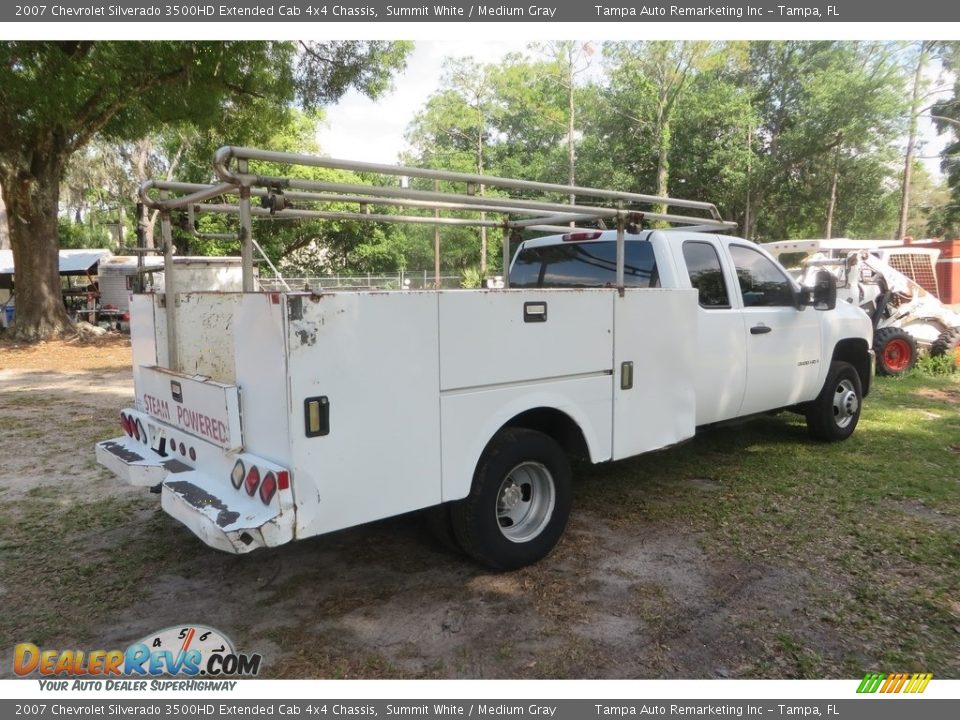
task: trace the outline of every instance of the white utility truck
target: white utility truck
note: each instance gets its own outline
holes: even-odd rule
[[[220,185],[149,183],[141,190],[144,201],[160,210],[166,261],[172,271],[170,211],[236,213],[245,269],[244,292],[137,294],[130,301],[136,405],[121,412],[122,436],[97,444],[97,460],[128,482],[160,490],[162,507],[212,547],[238,554],[428,507],[471,557],[496,569],[517,568],[545,557],[561,537],[572,505],[570,453],[601,463],[667,447],[693,436],[698,427],[783,409],[803,412],[815,438],[841,441],[855,430],[872,375],[871,322],[860,308],[836,303],[836,280],[824,272],[810,288],[801,288],[760,246],[716,233],[732,228],[709,203],[577,187],[228,147],[214,157]],[[299,217],[502,229],[506,287],[493,290],[258,292],[254,289],[252,217],[276,220]],[[308,166],[374,173],[383,181],[375,185],[261,174],[253,167]],[[649,220],[686,228],[642,229]],[[673,206],[695,212],[684,216],[667,211]]]

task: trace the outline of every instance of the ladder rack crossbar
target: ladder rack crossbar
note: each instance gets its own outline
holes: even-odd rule
[[[510,243],[521,237],[521,231],[560,233],[576,229],[615,227],[617,231],[617,288],[623,291],[624,233],[646,222],[658,222],[697,231],[723,232],[737,227],[735,222],[724,221],[714,203],[621,191],[415,167],[365,162],[225,145],[214,153],[213,170],[220,182],[208,184],[158,180],[143,182],[138,193],[144,206],[159,210],[166,257],[172,251],[170,212],[186,208],[191,227],[196,213],[215,213],[240,216],[237,237],[241,244],[244,291],[253,290],[253,248],[262,250],[252,237],[252,218],[288,219],[305,218],[503,229],[504,268],[510,260]],[[260,174],[254,169],[275,172],[277,168],[309,167],[374,175],[370,184],[335,179],[310,179],[289,175]],[[370,210],[385,207],[433,211],[429,214],[394,214]],[[213,233],[213,237],[225,237],[226,233]],[[358,205],[356,212],[344,205]],[[504,273],[505,286],[509,287],[508,276]],[[251,170],[251,163],[262,164]]]

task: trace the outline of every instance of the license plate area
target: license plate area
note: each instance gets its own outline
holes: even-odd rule
[[[156,424],[148,422],[148,430],[151,441],[150,446],[152,450],[162,456],[168,455],[167,448],[167,440],[165,430],[160,426]]]
[[[239,406],[239,392],[237,386],[220,383],[201,376],[190,377],[154,366],[141,368],[137,389],[137,406],[158,422],[150,424],[151,447],[160,454],[171,454],[168,445],[172,430],[182,432],[220,447],[226,451],[242,449],[242,439]]]

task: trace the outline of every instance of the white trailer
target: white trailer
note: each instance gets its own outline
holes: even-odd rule
[[[871,376],[871,325],[863,311],[846,304],[835,307],[835,284],[826,272],[815,288],[800,288],[766,253],[747,241],[714,234],[730,228],[711,204],[618,192],[224,147],[215,162],[221,186],[177,186],[182,195],[157,201],[145,187],[144,199],[158,208],[168,244],[170,209],[190,205],[193,211],[236,212],[244,248],[245,292],[144,294],[133,297],[131,326],[136,404],[120,414],[124,435],[97,444],[97,460],[131,484],[160,487],[162,507],[212,547],[237,554],[428,507],[469,555],[491,567],[509,569],[535,562],[549,553],[564,531],[572,501],[570,453],[599,464],[680,443],[702,426],[787,407],[805,414],[814,437],[833,441],[848,437],[855,429]],[[504,267],[514,266],[502,289],[466,291],[253,292],[251,218],[256,215],[371,219],[430,224],[478,224],[504,229]],[[252,174],[248,164],[256,161],[355,169],[430,181],[425,189],[384,184],[376,188]],[[700,214],[640,213],[637,204],[674,205]],[[369,210],[388,204],[431,211],[428,215],[390,215]],[[509,244],[525,229],[553,234],[521,243],[513,260]],[[479,196],[478,186],[524,192],[525,198]],[[653,219],[688,226],[685,230],[644,230],[641,223]],[[613,231],[570,227],[597,219],[616,225]],[[324,207],[330,202],[359,204],[356,214]],[[465,190],[434,191],[433,179]],[[578,262],[599,278],[580,279]],[[221,196],[238,196],[238,205],[226,203]],[[483,210],[487,219],[464,216]]]
[[[148,256],[138,263],[138,258],[129,256],[114,256],[101,262],[98,271],[98,279],[101,304],[124,313],[128,312],[130,294],[140,286],[136,279],[148,274],[149,279],[144,281],[144,287],[151,291],[163,292],[164,288],[163,258]],[[237,257],[178,256],[174,259],[175,269],[176,293],[198,291],[202,290],[228,292],[240,291],[242,287],[242,276],[241,259]]]

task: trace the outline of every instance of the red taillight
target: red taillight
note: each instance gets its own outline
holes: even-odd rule
[[[259,493],[261,501],[265,504],[269,505],[277,490],[277,481],[273,472],[268,472],[261,483]]]
[[[278,482],[278,486],[280,490],[285,490],[289,489],[289,474],[287,470],[282,470],[277,473]]]
[[[235,489],[239,490],[244,481],[245,473],[245,467],[243,461],[238,459],[235,464],[231,472],[231,483]]]
[[[121,316],[121,320],[127,322],[129,322],[130,318],[130,313],[128,312],[124,312]]]
[[[598,239],[602,236],[602,232],[598,231],[590,232],[567,233],[562,236],[562,240],[568,242],[574,242],[592,240]]]
[[[260,472],[256,466],[252,466],[246,476],[244,483],[247,494],[252,497],[256,491],[258,486],[260,483]]]

